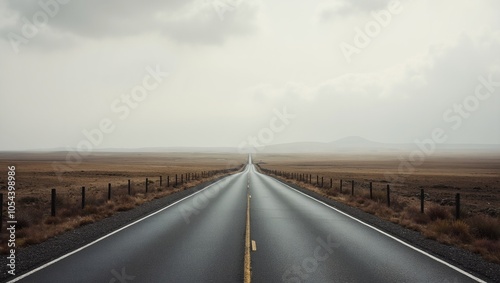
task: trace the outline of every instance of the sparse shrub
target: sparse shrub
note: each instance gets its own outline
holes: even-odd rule
[[[54,225],[58,224],[62,222],[61,219],[62,218],[56,217],[49,216],[49,217],[45,219],[44,224],[49,225]]]
[[[473,238],[470,233],[469,227],[464,221],[460,220],[450,220],[440,219],[429,225],[430,229],[439,234],[445,234],[461,241],[462,242],[467,243],[471,242]]]
[[[398,196],[393,196],[395,197],[391,197],[391,207],[395,212],[399,212],[403,211],[406,206],[406,203],[403,201],[400,200],[402,199]]]
[[[48,229],[30,228],[27,232],[27,237],[23,239],[24,243],[22,244],[27,245],[32,245],[37,244],[43,242],[49,238],[49,231],[46,230]]]
[[[17,217],[16,229],[20,230],[21,229],[26,228],[30,226],[30,222],[25,218],[21,217]]]
[[[387,207],[386,205],[380,203],[374,202],[372,202],[365,208],[368,213],[376,215],[380,217],[388,217],[392,215],[393,214],[392,210]]]
[[[67,218],[72,217],[76,215],[78,215],[81,210],[81,208],[76,206],[77,205],[72,205],[74,206],[68,206],[64,208],[61,209],[59,213],[58,211],[57,214],[59,214],[63,217]]]
[[[433,205],[428,208],[426,213],[432,221],[435,221],[440,219],[444,220],[445,219],[450,219],[451,217],[451,215],[447,208],[437,205]]]
[[[87,198],[86,203],[87,201],[88,206],[93,206],[95,207],[103,205],[108,201],[107,196],[107,191],[106,193],[102,192],[96,192],[92,198]]]
[[[16,227],[17,229],[21,229],[29,227],[38,223],[41,221],[42,217],[37,209],[30,207],[26,207],[26,208],[18,210],[16,214],[16,218],[17,222]]]
[[[16,241],[18,241],[18,239],[25,238],[27,235],[27,231],[25,231],[30,229],[19,229],[21,230],[16,230]],[[20,242],[16,243],[19,244],[19,243]]]
[[[115,203],[112,201],[107,201],[104,207],[105,207],[106,210],[114,210],[115,208]]]
[[[32,196],[25,196],[27,197],[22,197],[18,200],[18,204],[25,204],[27,205],[39,203],[41,200],[39,198]]]
[[[364,204],[365,203],[365,199],[362,197],[357,197],[356,200],[357,203],[360,204]]]
[[[337,190],[332,188],[333,189],[328,189],[327,192],[328,195],[335,197],[339,195],[339,194]]]
[[[405,209],[405,216],[409,219],[418,224],[424,225],[429,223],[431,219],[430,218],[427,214],[423,213],[420,212],[420,209],[410,206]]]
[[[497,219],[489,216],[483,215],[476,215],[467,219],[467,222],[471,228],[472,233],[479,238],[486,238],[492,240],[500,240],[500,221]]]
[[[125,196],[128,198],[130,198],[130,202],[136,204],[134,205],[138,206],[146,202],[146,195],[142,193],[138,193],[133,197]],[[121,200],[120,203],[122,202]]]
[[[124,203],[120,205],[115,209],[118,211],[125,211],[133,209],[135,207],[135,203],[131,202],[129,203]]]
[[[461,220],[455,220],[451,222],[450,229],[449,233],[453,236],[457,237],[459,239],[463,242],[465,243],[469,243],[471,242],[473,238],[470,233],[470,229],[468,224]]]
[[[95,221],[94,217],[90,216],[87,216],[80,218],[78,222],[78,226],[82,226],[90,224],[95,222]]]
[[[377,202],[385,202],[387,198],[387,197],[386,193],[380,190],[373,190],[372,193],[373,200]]]
[[[474,241],[472,245],[472,248],[474,252],[482,254],[486,259],[498,264],[500,263],[500,241],[494,241],[487,239],[486,240],[485,238]]]
[[[86,216],[94,214],[97,214],[98,212],[98,210],[96,206],[92,205],[87,205],[83,210],[81,214],[81,215]]]

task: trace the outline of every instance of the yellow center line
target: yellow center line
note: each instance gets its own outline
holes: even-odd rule
[[[246,222],[245,243],[244,265],[244,282],[246,283],[250,283],[251,281],[251,258],[250,254],[251,250],[250,231],[250,196],[247,192],[247,203]]]

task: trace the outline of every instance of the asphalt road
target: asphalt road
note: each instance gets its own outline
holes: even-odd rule
[[[250,176],[251,208],[251,238],[256,241],[256,251],[252,253],[252,282],[443,282],[475,282],[477,281],[445,264],[437,261],[422,253],[316,200],[297,191],[270,177],[257,173],[251,168]]]
[[[70,254],[58,259],[23,276],[18,282],[243,282],[243,277],[247,192],[251,195],[250,207],[251,223],[251,238],[256,244],[256,251],[251,252],[252,282],[476,282],[475,278],[441,261],[435,259],[368,225],[358,221],[269,177],[256,172],[254,165],[249,165],[244,172],[226,178],[145,218],[133,223]]]
[[[194,195],[168,207],[145,219],[123,229],[33,273],[18,282],[108,282],[112,283],[141,282],[243,282],[244,238],[246,221],[247,193],[247,174],[243,172],[226,178]]]

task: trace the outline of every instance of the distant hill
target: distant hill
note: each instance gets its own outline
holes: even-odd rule
[[[350,136],[331,142],[300,142],[270,145],[261,147],[256,149],[250,148],[242,151],[244,152],[275,153],[330,153],[353,154],[371,153],[375,154],[408,152],[420,149],[416,143],[382,143],[373,141],[357,136]],[[108,148],[95,150],[95,152],[179,152],[222,153],[236,153],[241,152],[241,149],[234,147],[148,147],[144,148]],[[485,153],[489,152],[500,153],[500,144],[438,144],[436,147],[436,153]],[[54,152],[67,151],[67,149],[59,148],[53,149],[28,150],[34,152]]]
[[[258,152],[267,153],[351,153],[355,154],[364,153],[388,153],[407,152],[420,149],[416,143],[382,143],[373,141],[357,136],[351,136],[327,143],[319,142],[302,142],[282,144],[272,145],[261,148]],[[491,144],[486,145],[480,144],[436,144],[436,152],[495,152],[500,152],[500,144]]]

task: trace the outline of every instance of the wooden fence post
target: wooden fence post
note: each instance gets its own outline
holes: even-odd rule
[[[146,192],[147,194],[148,192],[148,178],[146,178],[145,188]]]
[[[111,198],[111,183],[108,183],[108,202]]]
[[[334,188],[333,187],[333,180],[334,179],[330,178],[330,189]]]
[[[56,214],[56,189],[54,188],[52,189],[51,190],[51,215],[53,218]]]
[[[129,178],[128,181],[128,195],[131,195],[131,182]]]
[[[168,175],[167,178],[167,187],[169,187],[170,180],[168,179],[170,179]]]
[[[387,188],[387,206],[390,207],[390,186],[388,183]]]
[[[0,233],[1,235],[3,224],[3,193],[0,193]]]
[[[81,198],[82,203],[81,204],[83,210],[85,207],[85,187],[82,187],[82,193],[81,191],[82,196],[82,200]]]
[[[340,183],[340,193],[342,193],[342,188],[343,182],[341,178]]]
[[[424,213],[424,197],[425,199],[424,193],[424,189],[421,189],[420,196],[420,212],[423,213]]]
[[[370,182],[370,199],[373,199],[372,188],[372,182]]]
[[[351,183],[351,195],[354,196],[354,180],[352,180]]]
[[[321,181],[321,188],[325,187],[324,186],[324,181],[323,183],[324,179],[322,176]]]
[[[460,193],[457,193],[455,198],[456,204],[456,219],[460,219]]]
[[[178,183],[178,176],[176,173],[175,178],[175,186],[173,187],[177,187]]]
[[[160,176],[160,182],[159,180],[160,184],[159,184],[161,188],[162,184],[162,176]]]

